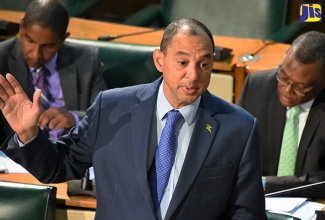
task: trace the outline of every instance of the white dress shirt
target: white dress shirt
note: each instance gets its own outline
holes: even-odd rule
[[[299,129],[298,143],[300,143],[300,140],[306,123],[311,107],[315,99],[313,99],[309,101],[300,105],[300,107],[304,110],[299,114],[298,118],[299,124],[298,123]],[[287,120],[290,116],[291,112],[290,108],[287,108],[286,117]],[[299,144],[298,145],[299,147]]]

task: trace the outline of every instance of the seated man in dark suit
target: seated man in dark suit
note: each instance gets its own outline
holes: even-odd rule
[[[325,34],[314,31],[303,34],[294,41],[292,45],[288,50],[282,62],[276,70],[270,70],[249,74],[247,78],[238,104],[258,119],[262,141],[262,163],[263,175],[266,176],[266,193],[282,190],[325,180],[325,66]],[[301,190],[287,195],[303,196],[316,198],[319,197],[325,198],[325,185],[317,187],[306,190]]]
[[[38,122],[39,126],[44,129],[51,139],[55,140],[71,128],[77,125],[81,119],[85,116],[85,111],[91,104],[100,91],[106,89],[106,85],[102,75],[102,68],[98,53],[96,49],[70,43],[66,43],[65,40],[69,35],[67,29],[69,18],[66,8],[58,1],[53,0],[45,1],[37,1],[32,2],[27,9],[25,15],[21,20],[19,38],[12,38],[0,43],[0,75],[4,75],[10,72],[14,75],[30,98],[34,92],[39,86],[42,79],[42,70],[46,69],[46,73],[43,85],[46,88],[42,96],[42,102],[44,97],[45,102],[43,111]],[[1,125],[0,128],[0,144],[13,132],[1,113],[0,118]],[[14,172],[21,170],[0,152],[0,158],[7,166],[6,172],[11,172],[11,164]]]
[[[23,92],[22,88],[12,75],[0,76],[0,109],[16,133],[5,141],[0,149],[13,160],[17,161],[42,182],[60,182],[82,177],[86,169],[93,165],[96,178],[97,203],[96,220],[119,219],[184,219],[188,220],[229,219],[266,219],[264,198],[261,180],[260,142],[256,119],[242,109],[213,95],[207,90],[210,80],[213,64],[214,42],[212,34],[203,23],[192,19],[182,19],[173,22],[166,28],[159,48],[154,51],[153,56],[156,68],[162,73],[162,77],[152,83],[103,91],[98,96],[78,126],[72,129],[68,135],[62,137],[56,142],[50,141],[37,125],[41,110],[40,90],[35,90],[33,104]]]

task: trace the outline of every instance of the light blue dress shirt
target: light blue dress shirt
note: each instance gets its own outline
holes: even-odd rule
[[[201,97],[199,97],[195,102],[180,109],[178,109],[182,115],[184,120],[176,126],[176,138],[177,136],[176,145],[177,149],[174,163],[172,167],[168,183],[159,208],[157,212],[157,219],[164,219],[169,205],[179,178],[184,161],[188,148],[189,144],[197,118],[197,112]],[[163,82],[162,82],[159,89],[158,93],[156,109],[157,127],[157,135],[158,145],[162,131],[162,130],[166,122],[166,115],[168,111],[174,109],[172,105],[168,101],[165,96],[163,90]]]

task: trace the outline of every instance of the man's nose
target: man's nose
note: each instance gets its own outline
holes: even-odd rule
[[[283,86],[285,86],[285,91],[288,93],[295,93],[293,86],[293,84],[291,83],[286,83],[288,84]]]
[[[38,60],[41,56],[42,58],[42,52],[41,47],[37,46],[35,46],[32,51],[32,54],[33,58]]]
[[[186,75],[187,77],[188,78],[192,80],[194,80],[198,79],[200,73],[200,69],[196,66],[194,65],[192,65],[188,67]]]

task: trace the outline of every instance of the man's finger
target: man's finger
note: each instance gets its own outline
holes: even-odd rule
[[[33,95],[33,107],[32,107],[34,111],[39,112],[41,112],[41,100],[40,102],[41,91],[40,89],[36,89],[36,90]]]
[[[12,95],[16,93],[25,93],[23,89],[19,83],[12,74],[8,73],[6,75],[7,82],[9,83],[5,84],[4,90],[5,89],[9,95]]]

